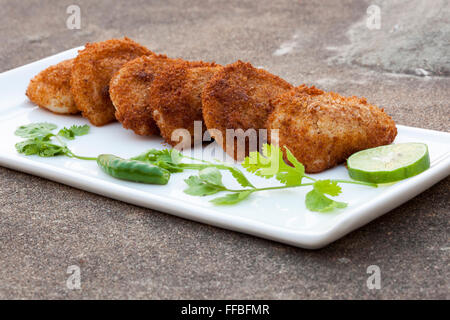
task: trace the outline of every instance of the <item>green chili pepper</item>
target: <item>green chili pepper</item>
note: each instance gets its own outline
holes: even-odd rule
[[[168,183],[170,176],[170,172],[164,169],[154,165],[135,160],[128,160],[109,154],[103,154],[97,157],[97,163],[100,168],[109,175],[119,179],[150,184],[155,184],[164,185]]]

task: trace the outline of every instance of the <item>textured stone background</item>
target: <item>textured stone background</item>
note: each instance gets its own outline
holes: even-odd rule
[[[126,204],[0,167],[0,298],[327,298],[450,298],[449,281],[449,243],[450,181],[448,177],[407,203],[322,250],[308,251],[212,227]],[[246,60],[280,75],[295,84],[306,83],[347,95],[360,95],[383,108],[400,124],[445,131],[450,131],[449,5],[448,1],[396,1],[296,1],[292,0],[228,1],[18,1],[0,0],[0,71],[4,71],[88,42],[126,35],[161,53],[191,59],[213,60],[226,64],[238,59]],[[66,290],[66,267],[73,264],[81,266],[82,291]],[[368,290],[366,268],[373,263],[381,267],[382,290]],[[81,7],[82,30],[68,30],[66,9],[72,3]],[[381,30],[369,30],[366,26],[366,10],[373,3],[381,7]]]

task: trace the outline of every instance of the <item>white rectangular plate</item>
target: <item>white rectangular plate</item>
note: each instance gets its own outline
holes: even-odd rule
[[[79,116],[59,116],[40,109],[30,103],[24,94],[29,81],[33,76],[45,68],[60,61],[76,56],[78,47],[13,70],[0,74],[0,165],[49,179],[81,189],[137,205],[162,211],[185,218],[305,248],[321,248],[405,202],[450,174],[450,134],[446,133],[402,126],[398,126],[398,136],[395,142],[422,142],[428,144],[432,165],[430,169],[417,176],[392,185],[376,188],[354,185],[343,185],[343,193],[336,200],[348,202],[349,206],[345,209],[330,213],[317,213],[308,211],[304,204],[305,194],[311,189],[307,188],[261,192],[253,195],[247,200],[234,206],[213,206],[208,200],[213,197],[193,197],[182,193],[186,186],[183,180],[196,172],[188,171],[172,175],[170,182],[165,186],[148,185],[116,180],[103,173],[93,161],[83,161],[64,157],[46,158],[18,155],[14,146],[20,139],[13,134],[19,125],[42,121],[54,123],[61,127],[76,124],[89,124],[86,120]],[[131,157],[152,148],[163,148],[162,139],[155,137],[140,137],[127,130],[123,129],[119,122],[99,128],[92,126],[90,134],[80,137],[68,144],[76,154],[94,156],[103,153],[110,153],[125,157]],[[347,171],[343,165],[314,176],[320,178],[349,179]],[[277,185],[276,181],[268,181],[248,174],[249,179],[259,185]],[[237,188],[233,179],[225,173],[224,183]]]

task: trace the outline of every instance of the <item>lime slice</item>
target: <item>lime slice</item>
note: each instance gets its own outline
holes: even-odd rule
[[[349,174],[352,179],[366,182],[379,183],[385,183],[397,181],[414,176],[424,171],[430,167],[430,160],[427,145],[420,143],[402,143],[389,145],[363,150],[352,155],[348,158],[347,163]]]

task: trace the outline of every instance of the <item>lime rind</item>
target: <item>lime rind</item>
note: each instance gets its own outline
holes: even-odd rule
[[[387,183],[402,180],[416,175],[426,170],[430,167],[430,160],[427,145],[420,143],[404,143],[378,147],[361,151],[354,154],[348,158],[347,165],[350,177],[355,180],[374,183]]]

